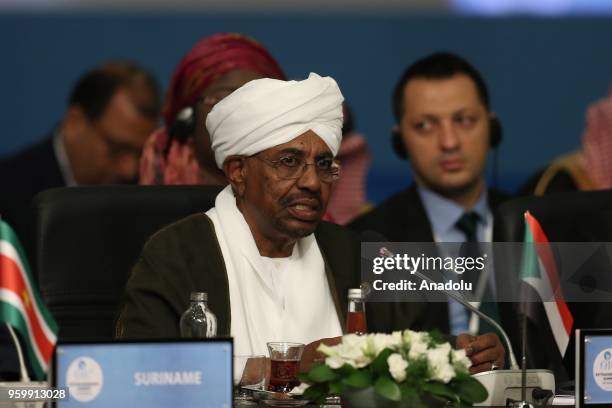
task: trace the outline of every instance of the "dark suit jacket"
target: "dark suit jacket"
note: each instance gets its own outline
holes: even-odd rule
[[[389,241],[398,242],[434,242],[433,233],[426,212],[415,185],[411,187],[390,197],[377,206],[371,211],[361,216],[349,224],[349,228],[358,231],[373,230],[385,236]],[[448,333],[450,329],[447,303],[437,302],[424,303],[406,302],[395,305],[405,316],[402,320],[411,322],[409,328],[415,330],[430,330],[437,329],[444,333]],[[489,205],[492,211],[503,201],[508,197],[504,194],[490,189],[488,193]],[[503,312],[502,319],[509,312]]]
[[[64,186],[65,183],[53,149],[53,136],[51,135],[44,140],[0,161],[0,191],[4,192],[0,201],[0,217],[12,226],[24,247],[31,263],[34,261],[34,242],[35,237],[34,212],[31,206],[32,199],[39,192],[51,188]]]

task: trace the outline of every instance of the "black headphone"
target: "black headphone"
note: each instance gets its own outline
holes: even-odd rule
[[[490,134],[489,132],[490,148],[495,149],[502,141],[503,135],[503,131],[501,123],[497,117],[490,117]],[[395,153],[400,159],[407,160],[408,156],[407,149],[403,141],[400,131],[396,130],[392,130],[392,136],[391,141],[393,149]]]
[[[179,111],[174,120],[170,128],[168,133],[169,137],[169,142],[174,139],[182,143],[186,143],[188,138],[192,135],[195,130],[195,106],[188,106]]]

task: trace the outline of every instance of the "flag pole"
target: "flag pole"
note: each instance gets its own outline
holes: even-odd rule
[[[10,324],[5,324],[14,342],[17,352],[19,362],[20,370],[20,381],[25,382],[29,382],[31,381],[28,374],[20,343],[18,338],[14,330]]]
[[[527,332],[527,316],[523,312],[522,317],[522,354],[521,363],[522,367],[521,368],[522,372],[521,385],[521,397],[522,401],[526,401],[527,376],[526,371],[527,362],[526,361],[526,354]]]

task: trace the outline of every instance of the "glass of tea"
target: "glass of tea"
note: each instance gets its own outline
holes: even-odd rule
[[[300,343],[280,342],[269,342],[267,345],[270,357],[270,377],[267,390],[282,393],[287,393],[301,383],[297,377],[299,370],[300,361],[305,345]]]

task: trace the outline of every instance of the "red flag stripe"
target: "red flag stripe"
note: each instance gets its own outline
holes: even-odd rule
[[[57,327],[55,322],[40,299],[39,295],[35,287],[33,287],[27,266],[27,260],[22,258],[15,244],[19,245],[17,241],[14,243],[0,238],[0,253],[6,256],[14,261],[21,272],[27,289],[33,296],[33,307],[46,337],[55,343],[57,336]]]
[[[560,282],[558,273],[552,252],[548,245],[536,245],[536,250],[543,264],[555,296],[555,300],[556,306],[561,316],[566,332],[570,334],[573,324],[573,317],[567,305],[560,287]],[[526,218],[533,235],[533,238],[536,243],[548,243],[549,241],[537,220],[530,214],[530,213],[526,213]]]
[[[24,305],[30,325],[34,339],[39,350],[46,363],[51,359],[54,345],[47,337],[42,329],[40,321],[34,310],[33,301],[34,303],[33,294],[27,291],[27,287],[20,269],[16,262],[12,259],[3,254],[0,254],[0,268],[2,271],[2,276],[1,287],[14,292],[21,300],[23,291],[27,292],[30,299],[29,306]]]

